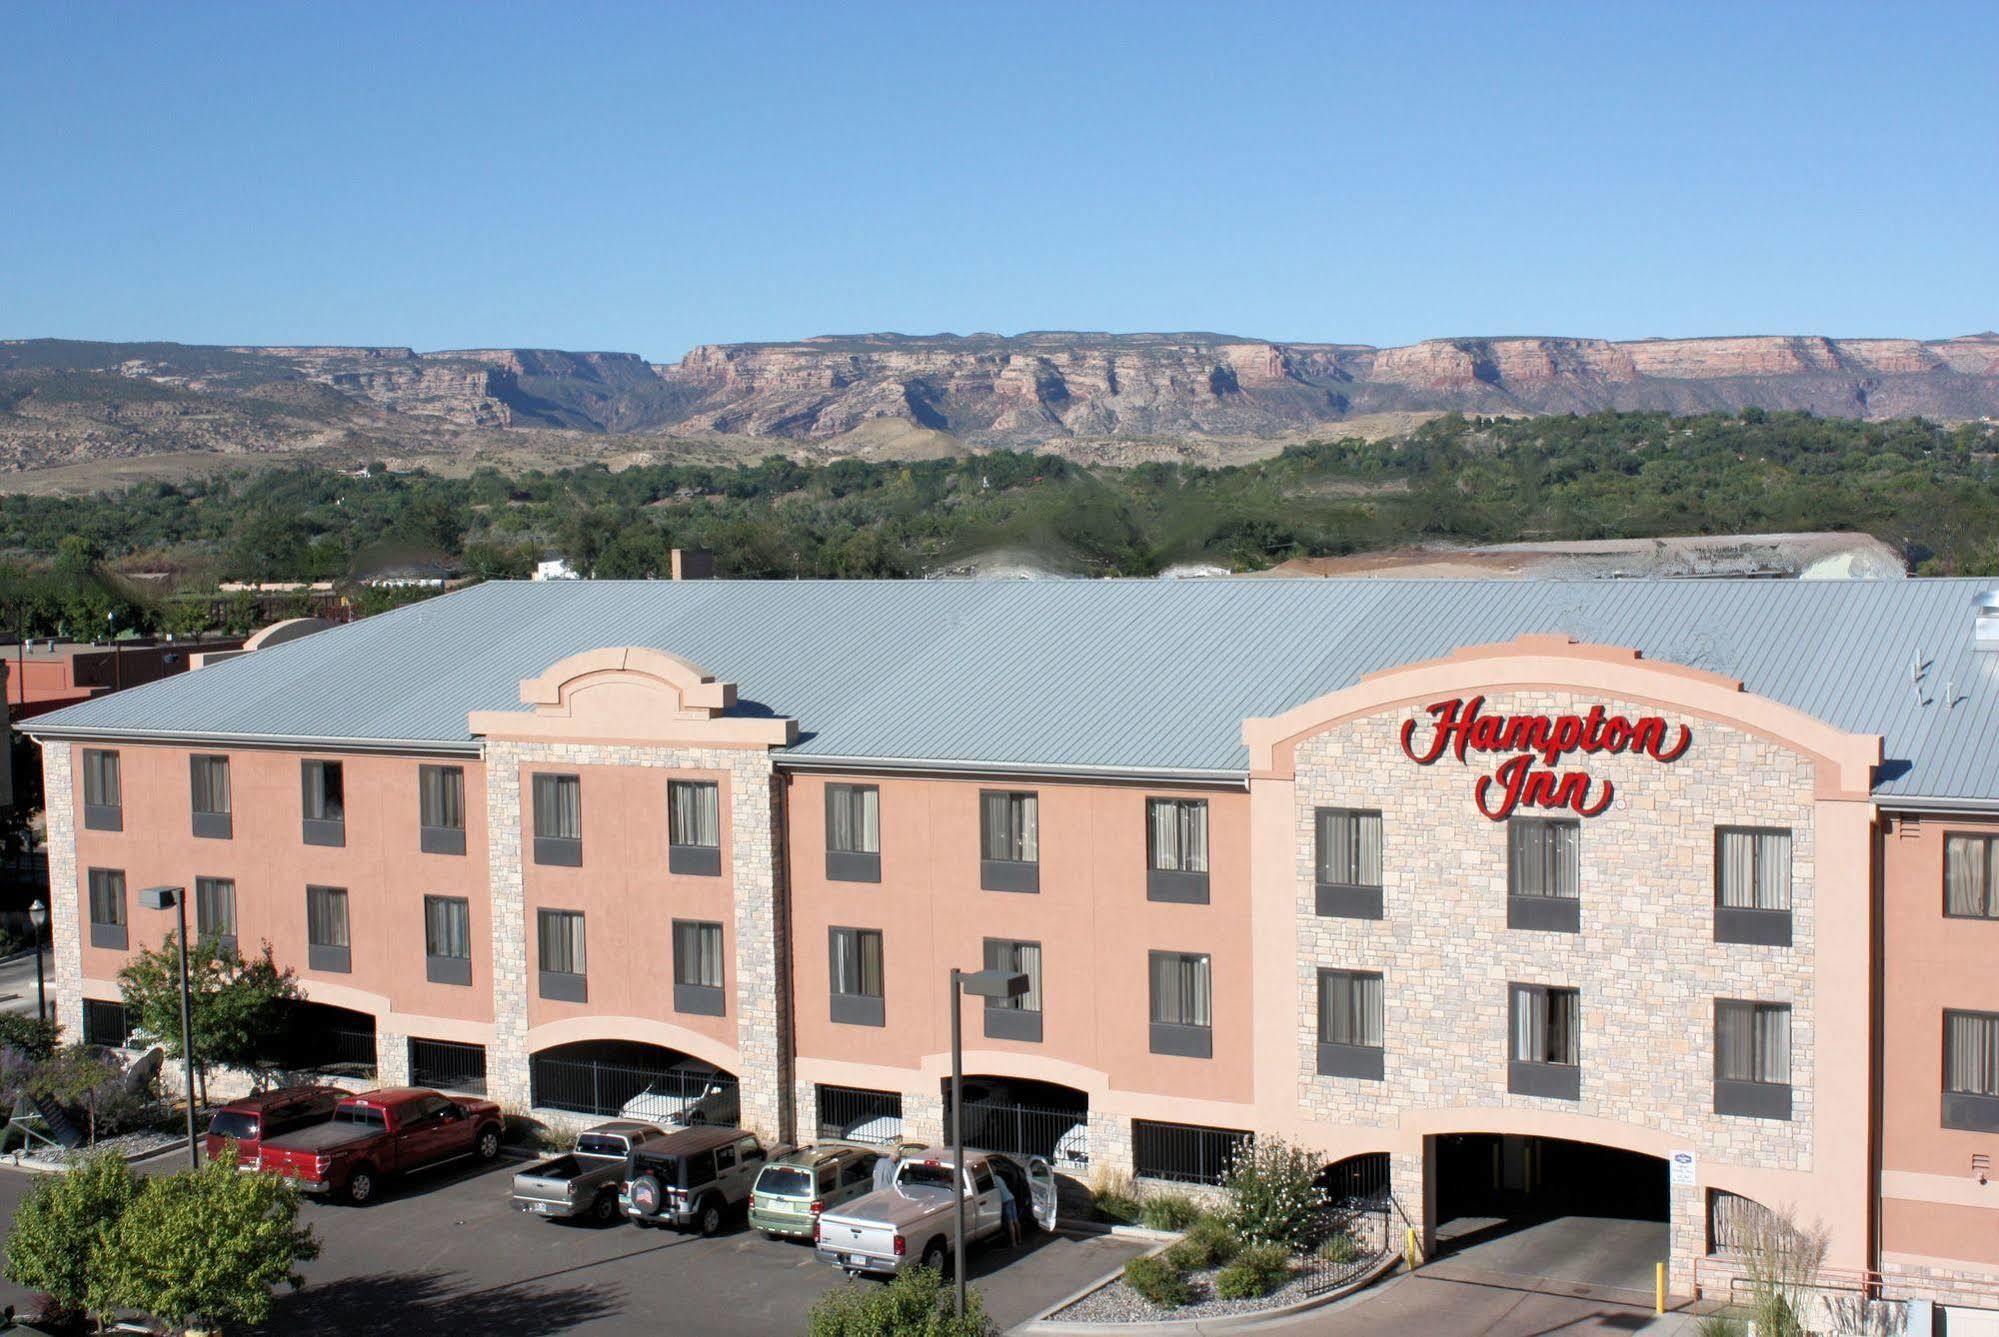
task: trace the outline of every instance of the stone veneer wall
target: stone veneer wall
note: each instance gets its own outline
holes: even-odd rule
[[[492,916],[494,1031],[488,1057],[489,1093],[501,1103],[526,1109],[530,1102],[527,1005],[531,980],[523,878],[522,768],[545,765],[614,766],[718,771],[728,774],[732,861],[734,995],[743,1126],[775,1142],[794,1134],[785,936],[788,916],[780,884],[775,830],[776,778],[768,751],[757,749],[714,749],[562,743],[490,741],[485,749]],[[662,982],[662,1000],[670,1000],[670,982]],[[663,1002],[661,1020],[671,1012]]]
[[[1454,1107],[1541,1109],[1603,1118],[1664,1134],[1709,1162],[1807,1170],[1812,1167],[1814,1060],[1814,771],[1810,760],[1746,732],[1691,718],[1692,746],[1672,765],[1629,754],[1572,759],[1617,788],[1610,810],[1581,822],[1581,932],[1576,935],[1507,929],[1507,829],[1475,808],[1471,786],[1502,757],[1419,766],[1402,753],[1398,735],[1407,708],[1354,720],[1301,743],[1296,754],[1297,1088],[1301,1108],[1324,1124],[1393,1129],[1403,1112]],[[1793,835],[1793,947],[1773,948],[1713,942],[1714,828],[1719,824],[1791,828]],[[1713,1006],[1717,997],[1791,1003],[1793,1117],[1789,1122],[1718,1116],[1712,1111]],[[1582,1098],[1578,1103],[1508,1094],[1508,984],[1513,982],[1579,987],[1582,998]],[[1321,918],[1315,910],[1315,807],[1378,809],[1383,813],[1383,920]],[[1318,969],[1367,969],[1384,974],[1385,1081],[1320,1077],[1316,1070]],[[1485,714],[1580,713],[1593,703],[1562,692],[1519,691],[1487,697]],[[1705,1247],[1697,1189],[1674,1194],[1675,1260]],[[1421,1157],[1395,1157],[1395,1196],[1414,1225],[1424,1225]],[[1657,708],[1605,700],[1604,707],[1631,715],[1661,713]]]
[[[73,792],[73,745],[54,741],[42,745],[45,822],[54,1003],[56,1018],[69,1040],[81,1040],[83,1032],[80,889],[78,879],[76,841],[76,805]]]

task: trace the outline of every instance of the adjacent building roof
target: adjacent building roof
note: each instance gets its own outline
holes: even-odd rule
[[[788,756],[954,766],[1240,777],[1247,770],[1240,721],[1277,713],[1382,669],[1528,633],[1557,632],[1740,678],[1747,687],[1847,730],[1884,735],[1886,760],[1876,790],[1885,796],[1999,804],[1999,654],[1973,650],[1973,599],[1990,582],[1926,579],[1899,581],[1451,581],[1214,579],[1193,581],[904,582],[492,582],[57,712],[34,722],[35,734],[365,746],[473,747],[465,722],[469,710],[520,710],[518,683],[569,654],[606,645],[646,645],[674,652],[740,687],[737,712],[795,717],[801,734]]]

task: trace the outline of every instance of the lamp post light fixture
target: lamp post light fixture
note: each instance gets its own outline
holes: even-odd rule
[[[43,951],[44,930],[47,920],[47,908],[43,899],[37,898],[32,904],[28,912],[35,935],[37,976],[37,1021],[47,1021],[47,1013]]]
[[[990,969],[966,972],[953,967],[950,973],[952,1149],[955,1185],[954,1238],[952,1258],[955,1311],[960,1318],[965,1314],[967,1287],[965,1269],[965,1207],[966,1171],[962,1121],[962,1002],[964,994],[984,998],[1011,999],[1028,994],[1032,983],[1027,973]]]
[[[175,909],[178,913],[178,942],[180,965],[180,1003],[182,1038],[182,1062],[185,1080],[186,1128],[190,1168],[199,1169],[199,1162],[195,1115],[195,1084],[191,1034],[191,996],[188,959],[186,889],[178,886],[161,886],[143,889],[138,895],[143,908],[155,910]]]

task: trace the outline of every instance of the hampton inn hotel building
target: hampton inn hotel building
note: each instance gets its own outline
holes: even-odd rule
[[[321,1027],[380,1080],[471,1086],[548,1118],[588,1118],[695,1073],[735,1087],[740,1122],[773,1138],[941,1132],[950,968],[1004,963],[1033,977],[1016,1003],[966,1002],[967,1065],[985,1139],[1049,1153],[1071,1170],[1203,1181],[1243,1134],[1282,1134],[1341,1164],[1381,1166],[1402,1215],[1425,1238],[1454,1215],[1611,1204],[1665,1222],[1675,1290],[1685,1291],[1758,1203],[1828,1227],[1832,1270],[1878,1274],[1896,1295],[1999,1296],[1999,630],[1973,582],[1216,582],[490,583],[41,717],[60,1018],[75,1032],[120,1041],[117,970],[170,925],[137,897],[149,885],[188,887],[200,927],[295,967]]]

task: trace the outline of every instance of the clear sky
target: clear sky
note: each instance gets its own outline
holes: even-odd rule
[[[1432,336],[1521,333],[1631,337],[1737,333],[1948,336],[1999,325],[1999,5],[1404,4],[1152,3],[840,4],[34,3],[0,4],[0,336],[611,348],[669,361],[691,344],[865,331],[1210,330],[1282,339],[1401,343]]]

